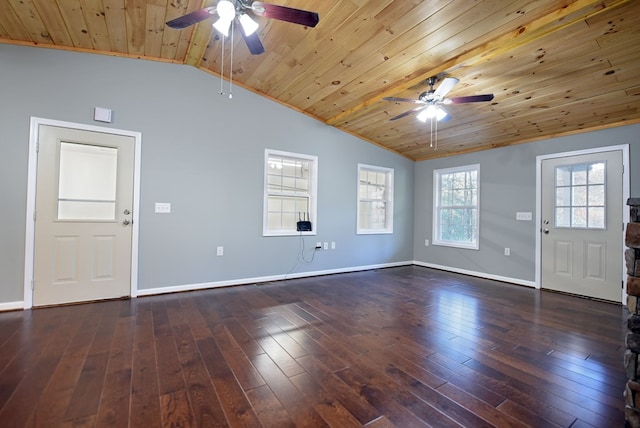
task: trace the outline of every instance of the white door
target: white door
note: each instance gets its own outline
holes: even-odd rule
[[[617,150],[605,152],[543,160],[541,168],[542,185],[541,264],[542,270],[541,287],[549,289],[618,302],[621,300],[622,275],[623,181],[623,167],[622,152]]]
[[[133,137],[45,125],[39,125],[36,195],[33,304],[39,306],[130,296],[132,237],[132,216],[135,142]]]

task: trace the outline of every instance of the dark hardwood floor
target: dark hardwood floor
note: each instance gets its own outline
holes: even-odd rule
[[[623,427],[624,401],[622,395],[626,381],[623,365],[626,310],[621,306],[413,266],[194,292],[0,314],[0,427],[44,426],[183,427],[193,426],[302,427],[417,427],[421,426],[506,427]]]

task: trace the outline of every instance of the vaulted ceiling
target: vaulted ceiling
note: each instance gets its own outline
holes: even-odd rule
[[[260,17],[258,34],[267,52],[252,56],[240,35],[233,37],[233,82],[351,134],[417,161],[426,159],[533,141],[544,138],[640,122],[640,1],[636,0],[324,0],[270,0],[269,3],[318,12],[321,22],[312,28]],[[211,19],[182,30],[169,29],[164,22],[206,6],[216,5],[216,0],[0,0],[0,43],[27,45],[186,64],[220,76],[224,50],[224,77],[228,79],[231,39],[223,40],[213,31]],[[490,102],[446,105],[451,120],[437,124],[437,148],[429,121],[422,123],[412,114],[392,122],[388,119],[414,108],[416,104],[385,101],[384,97],[416,98],[427,89],[426,78],[433,76],[461,79],[447,96],[452,97],[492,93],[496,97]]]

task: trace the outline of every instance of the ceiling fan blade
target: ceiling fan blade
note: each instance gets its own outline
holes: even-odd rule
[[[244,40],[249,50],[252,55],[258,55],[264,53],[265,51],[263,44],[261,42],[257,32],[251,33],[253,34],[246,36],[244,29],[240,24],[241,33]]]
[[[256,15],[278,20],[289,22],[310,27],[315,27],[319,21],[319,17],[318,13],[276,5],[256,1],[252,3],[251,8]]]
[[[216,7],[207,7],[182,16],[166,22],[166,25],[171,28],[178,29],[182,29],[200,22],[205,20],[209,18],[214,15],[216,11]]]
[[[407,111],[389,119],[390,121],[394,121],[400,119],[409,115],[413,113],[417,112],[426,108],[425,106],[421,106]]]
[[[447,104],[459,104],[463,103],[484,102],[493,100],[494,96],[493,94],[485,94],[483,95],[477,95],[457,97],[451,98],[447,100]]]
[[[438,87],[433,95],[437,98],[443,98],[459,81],[459,79],[451,77],[446,77]]]
[[[382,99],[386,101],[399,102],[404,102],[415,103],[424,104],[424,102],[418,99],[399,98],[397,97],[385,97]]]

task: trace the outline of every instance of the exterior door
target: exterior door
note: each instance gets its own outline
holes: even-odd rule
[[[622,152],[617,150],[605,152],[543,160],[541,168],[542,186],[541,262],[542,266],[541,287],[549,289],[617,302],[621,302],[623,274],[622,264],[623,192],[623,167]]]
[[[134,137],[44,125],[39,125],[36,195],[33,306],[51,305],[130,296],[132,237],[132,215],[134,172]]]

